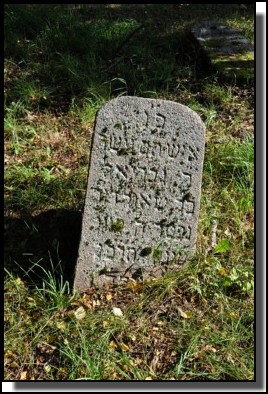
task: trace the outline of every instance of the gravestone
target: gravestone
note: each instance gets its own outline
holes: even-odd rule
[[[112,282],[117,282],[122,278],[131,277],[135,278],[161,275],[168,267],[181,265],[195,249],[205,139],[205,127],[199,116],[187,107],[174,102],[133,97],[120,97],[109,102],[97,114],[91,150],[88,184],[84,209],[82,228],[74,286],[75,290],[81,292],[93,285],[99,286]]]
[[[246,82],[254,79],[254,49],[250,42],[240,33],[231,27],[218,22],[204,21],[194,26],[192,30],[193,35],[207,54],[213,66],[218,69],[220,73],[226,77],[233,79],[235,78],[237,81]]]

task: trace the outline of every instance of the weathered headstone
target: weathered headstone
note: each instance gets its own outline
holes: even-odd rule
[[[213,66],[214,66],[225,76],[231,78],[235,78],[244,82],[254,79],[254,48],[247,39],[234,29],[228,26],[218,22],[204,21],[199,23],[192,28],[192,32],[194,36],[205,51],[210,59]]]
[[[184,262],[188,254],[194,251],[195,247],[200,196],[205,136],[205,127],[199,116],[188,108],[175,102],[132,97],[121,97],[111,101],[98,112],[92,144],[87,192],[83,216],[82,231],[74,285],[75,290],[81,292],[93,284],[100,285],[128,276],[132,277],[158,275],[171,264],[180,264]]]

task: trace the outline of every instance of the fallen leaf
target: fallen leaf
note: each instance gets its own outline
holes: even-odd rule
[[[227,275],[226,269],[223,267],[222,266],[219,270],[219,274],[224,277],[225,276]]]
[[[105,320],[103,322],[103,328],[107,328],[109,325],[109,321]]]
[[[27,380],[27,371],[22,371],[20,375],[20,380]]]
[[[123,313],[121,309],[116,307],[113,307],[112,311],[115,316],[122,317],[123,315]]]
[[[128,345],[124,343],[121,343],[121,348],[122,350],[127,352],[128,351],[130,350]]]
[[[47,374],[48,373],[51,371],[51,366],[49,365],[44,365],[44,370]]]
[[[31,297],[28,297],[26,298],[28,306],[31,307],[35,306],[36,304],[36,303],[35,299]]]
[[[65,322],[61,321],[59,322],[58,323],[57,321],[56,326],[59,330],[64,331],[66,327]]]
[[[128,337],[134,342],[136,341],[136,336],[132,334]]]
[[[228,237],[232,235],[232,233],[229,228],[226,228],[226,230],[222,232]]]
[[[138,282],[132,278],[129,278],[128,283],[127,281],[127,286],[129,289],[133,291],[137,291],[137,292],[141,290],[142,288],[142,287],[141,283]]]
[[[109,346],[114,349],[116,349],[118,347],[115,341],[111,340],[113,341],[110,341]]]
[[[112,294],[108,293],[106,296],[107,301],[110,301],[112,298]]]
[[[70,318],[73,318],[74,316],[74,312],[75,311],[71,310],[67,312],[67,316]]]
[[[80,307],[75,311],[74,312],[74,316],[75,316],[77,320],[81,320],[82,319],[86,316],[86,312],[84,308],[82,306]]]
[[[237,312],[233,311],[231,312],[230,312],[229,316],[230,316],[232,320],[237,320],[239,316]]]
[[[16,361],[12,361],[9,365],[10,368],[17,368],[19,366],[17,362]]]
[[[5,352],[5,357],[8,358],[12,358],[14,355],[13,351],[9,349]]]
[[[211,352],[215,353],[218,351],[211,345],[206,345],[204,349],[205,349],[206,352]]]
[[[181,308],[178,307],[179,313],[180,311],[180,316],[186,319],[189,319],[191,316],[191,312],[187,311],[188,312],[184,312]]]
[[[87,294],[85,293],[82,298],[83,302],[83,303],[88,309],[92,309],[93,305],[91,297]]]

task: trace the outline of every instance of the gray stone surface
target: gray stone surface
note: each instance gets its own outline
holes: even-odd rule
[[[98,112],[92,144],[87,193],[85,203],[80,244],[74,286],[76,291],[82,292],[93,284],[99,285],[120,280],[120,278],[159,275],[170,265],[182,264],[189,253],[193,252],[195,248],[205,139],[205,127],[199,116],[188,108],[175,102],[132,97],[121,97],[111,101]]]
[[[247,39],[234,29],[229,26],[223,24],[218,22],[207,21],[203,21],[192,28],[193,33],[201,45],[208,46],[213,49],[217,52],[223,54],[232,54],[243,53],[249,51],[253,51],[253,47]]]
[[[217,68],[221,75],[242,82],[249,82],[254,80],[254,49],[250,42],[237,31],[231,27],[218,22],[205,21],[195,25],[192,29],[192,33],[207,54],[213,66]]]

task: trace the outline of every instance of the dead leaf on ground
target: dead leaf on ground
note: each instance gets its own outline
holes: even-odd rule
[[[109,301],[112,299],[112,294],[110,293],[109,292],[106,296],[106,300]]]
[[[80,306],[82,307],[80,307],[75,311],[74,312],[74,316],[75,316],[77,320],[81,320],[82,319],[86,316],[86,312],[84,308],[85,307]]]
[[[28,372],[26,371],[22,371],[20,375],[20,380],[27,380],[28,379],[27,376]]]
[[[121,309],[116,307],[113,307],[112,311],[115,316],[122,317],[123,315],[123,313]]]
[[[186,319],[189,319],[191,316],[191,312],[187,311],[185,312],[180,308],[178,306],[178,311],[180,312],[180,316]]]

